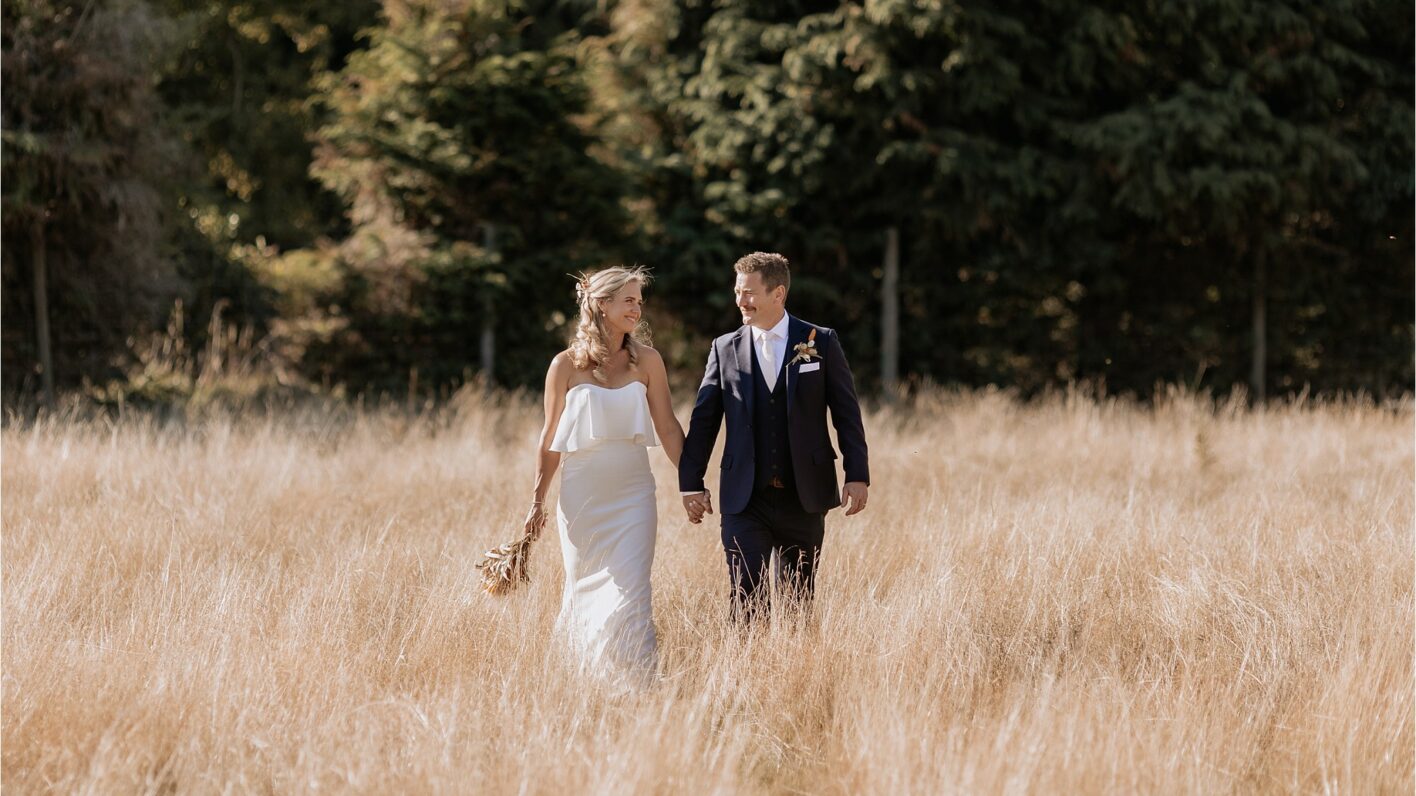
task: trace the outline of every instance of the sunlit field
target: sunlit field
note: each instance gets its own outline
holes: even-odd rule
[[[418,416],[398,411],[206,419],[164,424],[145,419],[8,422],[3,437],[3,778],[6,791],[578,793],[1022,793],[1413,792],[1413,405],[1295,404],[1252,413],[1231,403],[1177,396],[1142,405],[1068,395],[1025,404],[1001,394],[936,393],[866,416],[873,480],[868,511],[852,519],[830,514],[814,619],[783,613],[743,634],[727,623],[726,573],[716,524],[687,524],[669,463],[654,451],[661,522],[654,575],[662,680],[647,692],[627,692],[581,675],[561,657],[550,631],[562,588],[557,538],[548,532],[532,555],[533,582],[505,599],[481,594],[474,565],[487,547],[511,539],[530,496],[538,412],[534,398],[460,396],[448,409]]]

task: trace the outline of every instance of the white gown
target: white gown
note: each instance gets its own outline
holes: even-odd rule
[[[652,425],[645,385],[637,381],[615,390],[588,383],[571,387],[550,449],[563,453],[557,519],[566,576],[562,607],[555,626],[586,666],[598,673],[644,681],[653,677],[657,664],[657,642],[652,613],[650,576],[656,541],[657,516],[654,481],[649,464],[647,448],[659,444]]]

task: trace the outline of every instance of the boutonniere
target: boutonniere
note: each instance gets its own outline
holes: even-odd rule
[[[795,345],[796,356],[787,364],[791,365],[799,362],[808,362],[814,357],[820,356],[814,344],[814,340],[816,335],[816,330],[812,329],[809,334],[807,341]]]

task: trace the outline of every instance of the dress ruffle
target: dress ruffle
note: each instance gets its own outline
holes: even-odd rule
[[[650,447],[659,446],[645,396],[647,389],[642,382],[635,381],[622,387],[613,389],[591,384],[576,385],[567,392],[566,404],[550,449],[562,453],[569,453],[593,447],[602,441],[619,440]]]

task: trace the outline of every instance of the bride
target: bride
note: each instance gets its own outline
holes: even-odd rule
[[[577,285],[579,320],[574,341],[553,359],[546,375],[544,401],[545,421],[540,437],[533,501],[526,519],[526,530],[539,532],[546,522],[545,499],[556,469],[564,464],[556,514],[566,577],[557,632],[568,640],[584,665],[600,672],[647,679],[654,675],[657,663],[657,641],[652,615],[650,577],[656,538],[657,510],[647,448],[660,445],[676,468],[685,435],[673,412],[664,361],[645,341],[641,324],[642,289],[651,279],[646,269],[614,267],[581,277]]]

